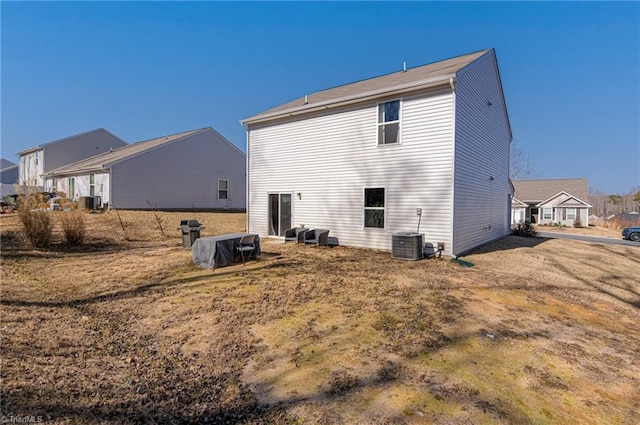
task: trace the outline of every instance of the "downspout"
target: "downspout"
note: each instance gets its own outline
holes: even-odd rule
[[[455,170],[456,162],[455,164],[456,152],[456,109],[457,107],[456,102],[455,81],[452,76],[448,81],[452,91],[453,108],[452,127],[452,170],[451,207],[451,212],[450,217],[451,222],[450,229],[450,254],[455,260],[454,249],[454,234],[455,218],[454,214],[455,210],[455,185],[456,175]]]
[[[250,166],[249,162],[250,158],[250,134],[249,125],[243,125],[246,131],[246,169],[245,178],[246,182],[245,189],[246,187],[245,200],[245,210],[246,224],[245,228],[248,233],[249,231],[249,224],[250,220],[249,211],[250,211],[249,207],[250,185],[249,174]]]
[[[109,204],[108,204],[110,209],[114,207],[113,197],[112,192],[113,194],[113,184],[112,173],[112,169],[110,166],[109,171],[109,200]]]

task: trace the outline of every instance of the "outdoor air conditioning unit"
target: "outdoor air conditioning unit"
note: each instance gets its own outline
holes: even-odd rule
[[[412,232],[400,232],[392,235],[392,258],[396,259],[411,260],[418,260],[424,258],[424,249],[423,234]]]

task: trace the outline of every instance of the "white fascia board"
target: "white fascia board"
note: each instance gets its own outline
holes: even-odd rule
[[[298,106],[255,118],[248,118],[240,121],[241,124],[256,124],[282,118],[295,116],[353,104],[388,96],[392,96],[399,95],[414,91],[435,87],[441,85],[449,85],[452,78],[455,82],[456,74],[447,75],[385,88],[329,100],[317,103],[310,107]]]

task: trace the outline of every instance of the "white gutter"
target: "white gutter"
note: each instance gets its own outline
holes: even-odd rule
[[[296,116],[325,110],[353,104],[386,96],[400,95],[409,92],[434,87],[445,84],[452,84],[455,79],[455,74],[426,79],[398,85],[337,98],[315,103],[310,107],[306,105],[292,107],[285,110],[279,111],[264,115],[258,115],[253,118],[248,118],[240,121],[241,124],[254,124],[269,121],[280,118]]]

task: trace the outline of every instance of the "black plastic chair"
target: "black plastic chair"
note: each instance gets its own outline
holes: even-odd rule
[[[285,243],[291,241],[298,243],[304,243],[304,233],[310,229],[302,227],[296,227],[289,229],[285,230],[284,239]]]
[[[330,231],[325,229],[313,229],[304,233],[304,240],[305,244],[314,244],[318,246],[328,246],[328,235]]]
[[[257,246],[256,242],[259,236],[255,234],[250,235],[246,235],[242,237],[239,244],[236,248],[236,251],[240,253],[243,261],[243,265],[245,266],[246,258],[250,258],[251,254],[256,254]]]

